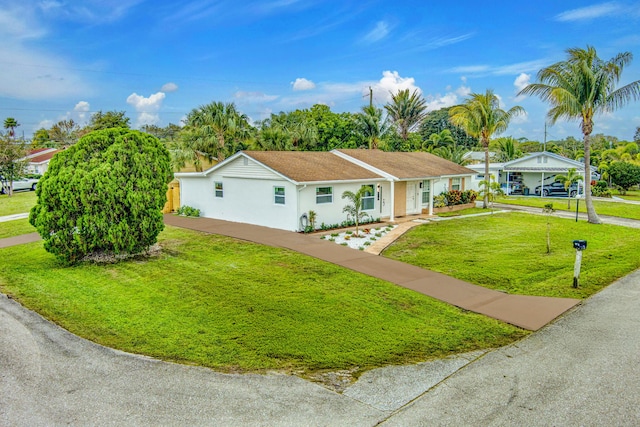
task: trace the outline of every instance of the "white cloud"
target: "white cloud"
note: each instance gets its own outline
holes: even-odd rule
[[[42,26],[38,25],[36,20],[31,10],[27,8],[23,8],[15,6],[10,8],[0,9],[0,34],[2,38],[7,37],[19,40],[42,37],[46,34],[46,30]]]
[[[305,78],[296,78],[295,82],[291,82],[294,91],[302,91],[315,89],[316,87],[315,83]]]
[[[471,88],[466,85],[467,81],[467,77],[461,77],[462,84],[454,90],[449,86],[447,88],[447,92],[443,95],[439,94],[433,95],[431,94],[424,97],[427,102],[427,107],[428,111],[433,111],[449,107],[460,104],[464,98],[471,94]]]
[[[87,120],[88,116],[87,114],[90,110],[90,105],[88,102],[84,101],[80,101],[75,105],[74,110],[77,114],[79,123],[84,124]]]
[[[168,93],[174,92],[178,90],[178,85],[172,82],[167,82],[169,83],[165,83],[161,88],[161,92]]]
[[[531,74],[522,73],[514,80],[514,85],[518,92],[519,92],[524,89],[524,88],[530,84]]]
[[[98,25],[117,21],[125,17],[129,12],[133,8],[143,0],[92,1],[74,2],[63,2],[52,0],[46,0],[38,3],[38,6],[43,13],[50,17],[79,22],[83,24],[93,25],[98,24]]]
[[[378,21],[373,29],[362,38],[361,41],[368,44],[377,42],[385,38],[389,34],[390,30],[389,24],[384,21]]]
[[[136,121],[137,127],[148,124],[148,125],[152,125],[156,124],[160,121],[158,113],[166,96],[164,92],[158,92],[148,97],[146,97],[133,93],[127,98],[126,102],[134,107],[138,114],[137,123]]]
[[[18,99],[39,100],[84,96],[90,96],[93,92],[79,75],[72,71],[66,63],[57,57],[31,50],[19,45],[12,45],[8,43],[0,44],[0,58],[10,58],[10,62],[3,63],[3,74],[0,80],[0,96],[10,97]]]
[[[234,98],[239,100],[251,102],[252,101],[273,101],[279,97],[276,95],[268,95],[264,93],[260,92],[254,92],[238,91],[234,93]]]
[[[489,75],[515,75],[528,72],[536,72],[550,63],[550,61],[546,59],[540,59],[536,60],[499,66],[481,65],[474,65],[454,67],[446,70],[451,73],[469,74],[478,76]]]
[[[469,66],[460,66],[449,69],[449,72],[454,73],[469,74],[473,74],[484,73],[489,72],[491,68],[487,65],[471,65]]]
[[[44,129],[48,129],[52,127],[55,124],[53,120],[47,119],[41,121],[34,127],[33,131],[35,132],[36,130],[44,128]]]
[[[36,17],[34,8],[16,3],[16,5],[0,7],[0,58],[4,59],[2,74],[0,81],[0,96],[19,99],[40,100],[69,97],[86,96],[91,94],[91,90],[76,72],[58,55],[33,49],[29,42],[42,38],[48,33],[47,26]]]
[[[438,94],[434,95],[428,95],[425,97],[428,111],[435,111],[443,108],[447,108],[456,105],[460,104],[458,96],[453,92],[449,92],[443,95]]]
[[[607,2],[605,3],[569,10],[561,13],[555,16],[554,19],[561,22],[582,21],[588,21],[602,17],[616,15],[622,11],[622,6],[615,2]]]
[[[395,94],[399,91],[409,89],[410,92],[417,90],[421,95],[422,91],[418,86],[415,85],[415,79],[412,77],[401,77],[397,71],[384,71],[383,76],[378,83],[373,86],[374,92],[377,95],[383,95],[385,103],[391,100],[392,94]]]
[[[471,94],[471,89],[469,86],[465,86],[466,80],[466,78],[462,78],[463,84],[458,88],[455,91],[456,94],[462,97],[466,97]]]

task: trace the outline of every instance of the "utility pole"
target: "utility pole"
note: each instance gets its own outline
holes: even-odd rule
[[[544,136],[543,151],[546,151],[547,132],[547,124],[545,120],[544,132]]]
[[[372,104],[373,98],[373,92],[371,86],[369,86],[369,91],[370,105],[369,105],[371,109],[373,106],[373,102]]]

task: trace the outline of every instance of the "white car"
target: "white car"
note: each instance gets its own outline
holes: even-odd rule
[[[26,190],[35,191],[39,179],[26,178],[22,178],[13,181],[12,185],[13,191]],[[0,194],[4,194],[6,189],[4,185],[8,186],[10,184],[5,181],[3,177],[0,177],[0,181],[2,185],[0,188]]]

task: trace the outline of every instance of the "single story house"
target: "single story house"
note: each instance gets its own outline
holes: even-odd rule
[[[21,160],[26,160],[27,163],[26,168],[27,173],[30,173],[43,175],[48,168],[48,164],[55,154],[62,150],[60,150],[53,148],[42,148],[30,151],[28,155]]]
[[[554,153],[544,151],[540,152],[530,153],[523,157],[504,163],[490,163],[490,175],[499,183],[506,194],[514,194],[534,195],[536,187],[553,183],[557,174],[566,175],[569,169],[573,169],[584,178],[584,162],[573,160]],[[478,190],[480,186],[480,181],[484,180],[484,164],[485,163],[466,166],[477,171],[471,182],[472,188]],[[597,179],[597,168],[592,166],[591,180]],[[583,194],[583,186],[578,185],[578,194]]]
[[[344,149],[326,152],[276,151],[241,151],[203,172],[179,173],[174,174],[180,183],[181,205],[200,209],[201,216],[237,222],[242,222],[293,231],[302,231],[307,223],[309,210],[316,212],[316,225],[342,223],[346,218],[343,208],[348,202],[341,197],[344,191],[356,192],[363,187],[368,188],[363,204],[363,210],[373,217],[393,221],[395,217],[432,212],[433,195],[449,189],[467,190],[474,171],[428,153],[420,152],[385,152],[377,150]]]

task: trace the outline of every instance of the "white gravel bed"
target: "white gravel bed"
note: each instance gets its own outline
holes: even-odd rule
[[[321,239],[329,240],[341,245],[355,249],[364,250],[367,246],[371,245],[376,241],[381,238],[396,227],[396,225],[382,225],[370,224],[359,227],[359,237],[355,237],[355,230],[341,232],[337,232],[322,236]]]

